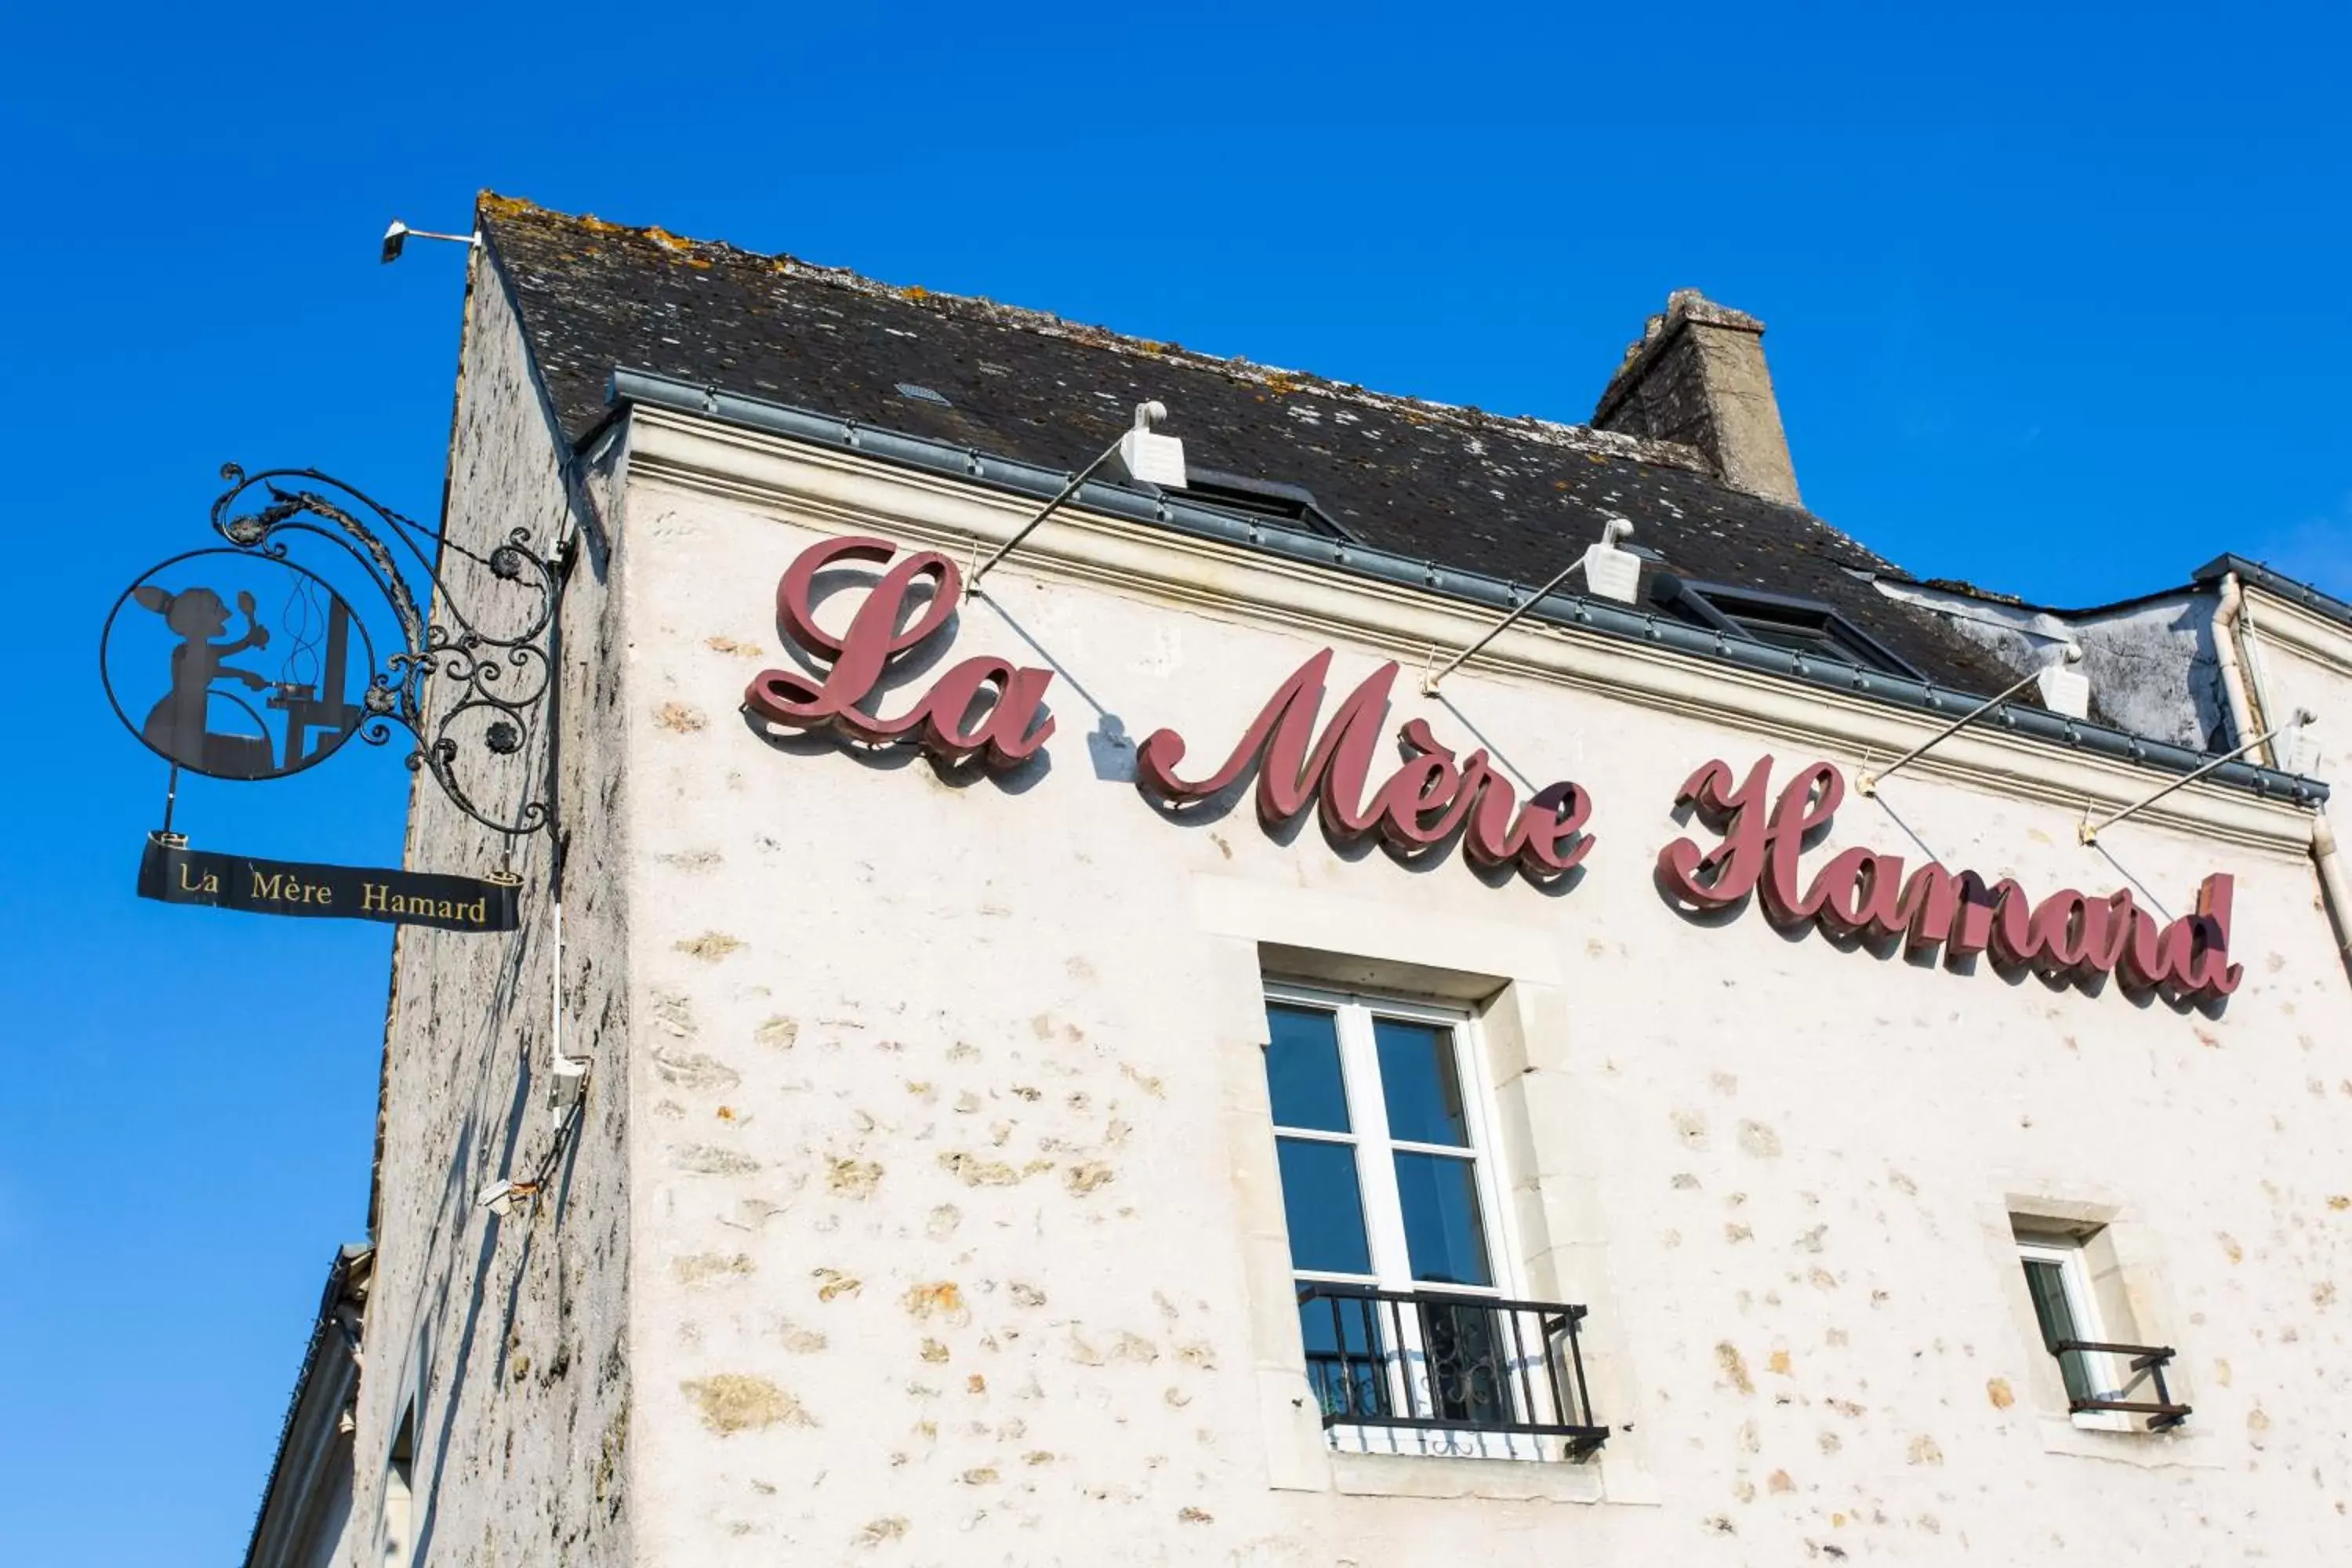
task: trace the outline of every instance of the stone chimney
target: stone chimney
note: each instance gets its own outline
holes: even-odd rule
[[[1753,316],[1714,303],[1695,289],[1673,291],[1664,312],[1649,318],[1642,338],[1629,347],[1596,408],[1591,424],[1601,429],[1677,442],[1696,447],[1709,457],[1724,481],[1736,489],[1791,506],[1801,505],[1785,435],[1760,342],[1765,324]]]

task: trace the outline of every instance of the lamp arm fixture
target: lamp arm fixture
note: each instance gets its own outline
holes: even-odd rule
[[[1581,553],[1495,625],[1484,636],[1453,658],[1444,667],[1423,677],[1421,689],[1423,696],[1435,696],[1443,680],[1535,608],[1573,573],[1587,566],[1592,555],[1590,548]],[[1631,521],[1622,518],[1612,518],[1604,526],[1601,548],[1611,549],[1633,531]]]
[[[971,570],[965,583],[966,598],[975,592],[981,579],[1078,491],[1098,471],[1123,449],[1128,432],[1076,473],[1063,488],[999,547]],[[1132,431],[1149,432],[1167,418],[1166,405],[1154,400],[1136,405]]]
[[[1948,725],[1928,739],[1881,770],[1859,772],[1855,785],[1858,794],[1874,797],[1879,783],[1922,756],[1946,740],[1979,719],[2041,679],[2047,666],[2029,673]],[[2084,652],[2078,643],[2066,642],[2062,655],[2063,663],[2071,665],[2081,662]]]
[[[2078,840],[2085,846],[2095,845],[2100,833],[2131,817],[2167,796],[2288,731],[2296,731],[2316,721],[2316,715],[2308,709],[2297,709],[2293,718],[2177,779],[2153,794],[2093,824],[2087,815],[2078,828]]]

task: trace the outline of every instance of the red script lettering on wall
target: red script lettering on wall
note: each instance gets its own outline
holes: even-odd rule
[[[2201,884],[2194,911],[2162,926],[2122,889],[2100,900],[2066,889],[2034,903],[2012,879],[1990,884],[1975,871],[1952,872],[1932,860],[1906,875],[1904,858],[1857,847],[1836,854],[1801,889],[1799,859],[1805,834],[1828,824],[1844,796],[1844,779],[1834,765],[1819,762],[1799,771],[1766,808],[1773,760],[1767,755],[1741,781],[1718,759],[1693,773],[1675,798],[1720,837],[1711,849],[1682,837],[1664,847],[1656,863],[1661,885],[1679,902],[1702,910],[1725,908],[1757,891],[1769,918],[1784,926],[1818,922],[1835,931],[1884,939],[1900,935],[1910,951],[1942,947],[1950,963],[1990,951],[1998,963],[2085,982],[2111,972],[2135,990],[2158,990],[2190,1000],[2219,1000],[2237,989],[2242,971],[2227,957],[2233,879],[2217,872]]]
[[[1314,731],[1333,654],[1328,647],[1308,659],[1274,694],[1220,769],[1205,778],[1190,782],[1175,774],[1187,745],[1173,730],[1160,729],[1144,741],[1138,755],[1138,787],[1171,804],[1199,800],[1231,785],[1255,759],[1258,765],[1257,810],[1269,828],[1286,823],[1314,799],[1328,831],[1343,839],[1375,834],[1408,854],[1425,850],[1461,829],[1468,857],[1483,866],[1516,864],[1532,879],[1548,880],[1566,873],[1584,858],[1593,840],[1580,832],[1591,813],[1590,797],[1575,784],[1558,783],[1538,793],[1515,816],[1511,785],[1496,774],[1483,747],[1462,758],[1437,743],[1425,721],[1412,719],[1399,732],[1406,760],[1367,799],[1364,793],[1399,666],[1388,662],[1364,679],[1340,704],[1318,739]]]
[[[864,707],[890,662],[942,630],[961,598],[961,576],[953,562],[937,552],[918,552],[890,567],[859,606],[845,636],[837,638],[814,623],[810,602],[814,576],[829,566],[849,562],[889,563],[898,547],[870,536],[827,540],[802,552],[783,573],[775,594],[779,620],[791,640],[830,665],[820,683],[793,669],[766,669],[751,682],[742,700],[749,711],[777,725],[814,731],[835,730],[866,744],[885,744],[911,737],[928,752],[951,764],[976,759],[993,771],[1013,767],[1034,754],[1054,731],[1055,721],[1038,714],[1052,672],[1018,667],[994,656],[977,656],[949,668],[900,717],[883,719]],[[932,579],[930,597],[904,626],[909,591],[924,576]]]

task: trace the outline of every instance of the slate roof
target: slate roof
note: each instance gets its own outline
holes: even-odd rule
[[[1879,595],[1868,576],[1907,574],[1805,510],[1741,493],[1715,480],[1703,456],[1688,447],[1401,397],[1130,337],[989,301],[880,284],[852,273],[484,195],[478,227],[511,283],[536,363],[568,437],[578,442],[607,417],[606,383],[614,368],[636,368],[1001,456],[1075,470],[1128,426],[1136,402],[1163,400],[1192,467],[1307,489],[1326,515],[1364,544],[1532,585],[1550,578],[1619,514],[1635,522],[1635,539],[1682,576],[1826,603],[1937,684],[1990,694],[2017,677],[1979,644],[1953,633],[1938,615]]]

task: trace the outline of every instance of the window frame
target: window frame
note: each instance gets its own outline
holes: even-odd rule
[[[2041,1263],[2056,1267],[2076,1340],[2094,1342],[2116,1342],[2100,1310],[2086,1256],[2089,1237],[2066,1234],[2013,1233],[2014,1249],[2022,1275],[2027,1264]],[[2110,1397],[2126,1384],[2129,1375],[2117,1356],[2105,1352],[2074,1352],[2093,1386],[2091,1397]],[[2128,1413],[2101,1411],[2069,1412],[2075,1426],[2094,1430],[2131,1431],[2136,1429]],[[2071,1403],[2073,1392],[2064,1388],[2065,1359],[2050,1349],[2037,1307],[2032,1318],[2043,1339],[2042,1349],[2057,1363],[2061,1385]],[[2032,1301],[2032,1288],[2026,1275],[2029,1303]]]
[[[1370,1272],[1363,1274],[1287,1267],[1292,1285],[1320,1283],[1503,1300],[1524,1299],[1527,1289],[1516,1220],[1509,1209],[1499,1130],[1503,1125],[1475,1012],[1384,992],[1337,988],[1265,977],[1261,1005],[1288,1005],[1332,1014],[1349,1131],[1290,1127],[1269,1116],[1273,1140],[1293,1139],[1346,1145],[1352,1150]],[[1483,1286],[1415,1279],[1394,1163],[1400,1152],[1469,1160],[1490,1281]],[[1439,1026],[1450,1035],[1467,1143],[1458,1146],[1396,1139],[1391,1130],[1373,1024],[1381,1016]],[[1340,1422],[1325,1428],[1329,1447],[1344,1451],[1529,1460],[1545,1457],[1541,1440],[1477,1428],[1392,1428]],[[1407,1318],[1405,1358],[1423,1355],[1417,1320]],[[1389,1363],[1391,1376],[1404,1375],[1402,1363]],[[1291,1222],[1285,1197],[1286,1234]]]
[[[380,1490],[375,1558],[385,1568],[406,1568],[415,1561],[416,1542],[415,1537],[417,1517],[415,1481],[418,1404],[413,1394],[403,1405],[384,1457]]]
[[[1746,620],[1786,624],[1817,633],[1831,646],[1815,655],[1889,675],[1923,679],[1923,673],[1832,606],[1824,602],[1751,588],[1661,575],[1654,591],[1661,602],[1687,612],[1700,625],[1765,646],[1787,647],[1758,634]]]
[[[1507,1300],[1523,1292],[1515,1244],[1496,1167],[1499,1155],[1493,1130],[1500,1124],[1474,1032],[1475,1020],[1467,1011],[1380,993],[1345,991],[1268,979],[1264,987],[1266,1004],[1298,1006],[1335,1015],[1341,1080],[1351,1131],[1344,1133],[1272,1123],[1275,1137],[1348,1144],[1353,1149],[1371,1271],[1359,1274],[1292,1268],[1293,1278],[1318,1282],[1368,1285],[1383,1289],[1430,1290]],[[1395,1164],[1399,1152],[1470,1160],[1491,1281],[1482,1286],[1414,1279]],[[1468,1142],[1459,1147],[1398,1139],[1391,1135],[1372,1021],[1381,1016],[1440,1026],[1451,1035]]]

